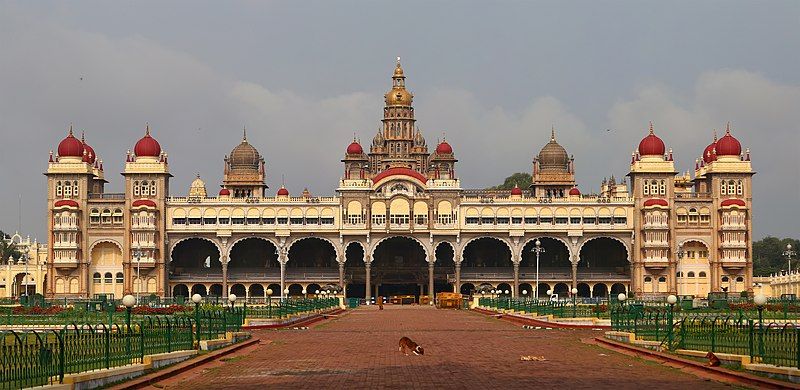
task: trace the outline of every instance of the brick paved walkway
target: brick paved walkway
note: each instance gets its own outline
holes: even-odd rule
[[[527,330],[507,322],[466,311],[439,310],[429,307],[410,306],[399,307],[388,305],[384,311],[378,311],[376,307],[361,308],[307,330],[256,331],[258,336],[271,342],[249,348],[234,356],[155,385],[159,388],[177,389],[290,388],[320,389],[403,388],[446,388],[495,389],[538,387],[542,389],[604,388],[641,388],[708,389],[725,387],[720,383],[706,381],[671,368],[608,351],[599,347],[582,343],[579,339],[596,336],[601,332],[585,330]],[[405,356],[397,351],[397,343],[401,336],[409,336],[425,348],[425,356]],[[546,362],[520,361],[522,355],[545,356]]]

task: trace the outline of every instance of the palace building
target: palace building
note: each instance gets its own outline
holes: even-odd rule
[[[752,292],[752,170],[749,153],[728,130],[702,150],[693,174],[676,172],[672,153],[651,126],[632,154],[627,178],[604,180],[596,194],[575,183],[576,162],[557,141],[556,131],[533,159],[531,187],[500,191],[464,189],[459,179],[455,149],[444,139],[431,150],[416,123],[413,101],[399,58],[386,96],[382,124],[367,151],[355,138],[344,150],[342,175],[334,195],[291,194],[283,186],[273,191],[267,186],[269,161],[245,136],[223,160],[224,178],[219,191],[210,191],[198,175],[184,196],[171,189],[168,155],[147,128],[125,160],[123,193],[106,193],[103,163],[86,140],[76,138],[71,130],[51,155],[47,170],[48,250],[46,291],[48,296],[89,296],[100,293],[186,296],[192,294],[264,297],[269,289],[273,296],[311,294],[327,285],[341,286],[348,297],[370,297],[402,294],[429,295],[441,291],[471,292],[492,288],[518,296],[549,290],[566,297],[574,286],[581,297],[595,297],[631,291],[638,295],[685,294],[705,296],[710,292]]]

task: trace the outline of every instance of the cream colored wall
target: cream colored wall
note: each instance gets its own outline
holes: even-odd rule
[[[685,254],[679,265],[678,269],[681,275],[678,279],[678,295],[693,295],[697,297],[707,297],[711,287],[710,278],[710,265],[708,257],[709,253],[708,249],[704,244],[695,241],[685,242],[683,247]],[[702,272],[706,277],[700,277]]]
[[[122,257],[122,253],[121,249],[117,244],[110,242],[102,242],[95,245],[91,251],[91,263],[89,268],[90,290],[90,294],[115,294],[115,297],[121,296],[123,282],[117,282],[117,274],[123,272]],[[99,283],[95,276],[96,272],[100,274]],[[106,275],[110,273],[111,277],[109,280]]]

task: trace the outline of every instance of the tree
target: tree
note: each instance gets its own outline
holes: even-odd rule
[[[788,269],[788,262],[783,253],[786,249],[786,244],[792,244],[793,250],[798,251],[800,243],[797,239],[787,238],[780,239],[772,236],[766,236],[763,239],[753,242],[753,261],[754,275],[759,276],[765,276]],[[792,267],[794,269],[800,269],[800,260],[798,260],[798,256],[794,256]]]
[[[515,173],[508,177],[504,180],[503,184],[492,187],[486,189],[489,190],[509,190],[515,187],[515,185],[522,189],[526,189],[530,186],[532,182],[532,178],[530,174],[526,173]]]
[[[10,236],[5,233],[1,231],[0,232],[0,251],[0,263],[6,264],[8,260],[11,256],[15,259],[19,259],[22,253],[19,251],[14,243],[10,241]]]

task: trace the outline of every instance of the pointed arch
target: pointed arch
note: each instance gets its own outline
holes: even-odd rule
[[[373,261],[376,249],[380,246],[381,243],[389,239],[399,237],[406,238],[411,240],[417,243],[422,249],[425,255],[426,262],[430,257],[430,252],[428,247],[420,240],[412,236],[406,235],[389,235],[391,236],[384,237],[374,243],[371,247],[369,251],[369,260],[370,264]]]
[[[215,246],[219,254],[222,256],[223,252],[219,244],[214,240],[207,237],[199,236],[189,236],[173,241],[171,241],[169,251],[168,262],[172,262],[173,253],[178,244],[191,239],[198,239],[210,242],[212,244]]]
[[[586,239],[582,242],[577,251],[578,255],[580,255],[581,251],[586,244],[591,241],[601,238],[605,238],[614,240],[618,242],[622,245],[625,250],[626,254],[626,260],[630,263],[632,263],[631,255],[631,251],[627,243],[623,240],[617,237],[610,235],[601,235],[597,236],[593,236]]]

